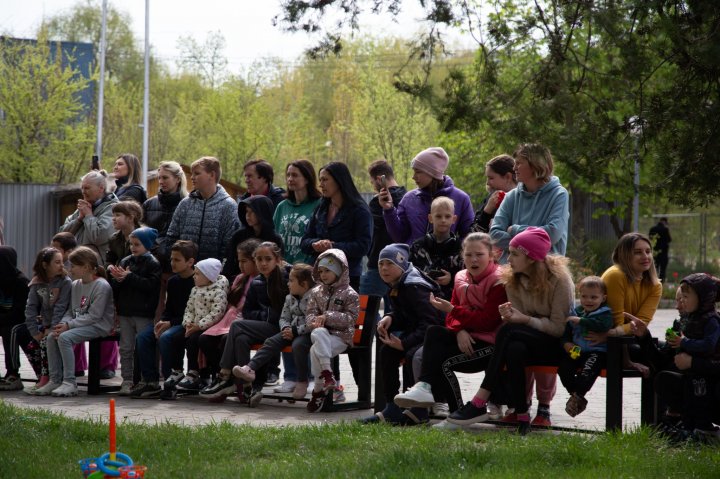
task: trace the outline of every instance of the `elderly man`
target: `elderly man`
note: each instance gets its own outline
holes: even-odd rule
[[[61,226],[60,231],[66,231],[71,233],[76,237],[78,244],[90,247],[98,253],[103,266],[105,266],[109,238],[115,231],[112,224],[112,206],[119,201],[115,194],[107,192],[107,174],[103,171],[93,170],[82,177],[81,187],[83,198],[77,201],[77,210],[66,219],[65,223]]]

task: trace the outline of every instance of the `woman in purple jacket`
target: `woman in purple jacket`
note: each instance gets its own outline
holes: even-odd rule
[[[461,239],[469,232],[474,218],[474,212],[469,196],[463,191],[455,187],[452,179],[444,174],[449,162],[449,157],[442,147],[432,147],[418,153],[410,164],[414,172],[413,179],[419,187],[406,194],[395,208],[392,199],[385,187],[380,192],[378,198],[382,207],[386,226],[393,241],[400,243],[411,244],[416,239],[423,237],[429,230],[428,216],[432,201],[439,196],[446,196],[454,200],[457,219],[453,229]]]

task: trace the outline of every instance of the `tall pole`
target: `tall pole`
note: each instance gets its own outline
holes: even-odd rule
[[[150,78],[150,55],[149,32],[149,0],[145,0],[145,47],[144,70],[144,76],[143,129],[142,169],[141,183],[146,189],[147,187],[148,153],[149,123],[149,100]]]
[[[633,228],[634,232],[639,232],[639,219],[640,197],[640,172],[639,149],[639,135],[635,135],[634,140],[635,153],[634,166],[634,189],[633,212]]]
[[[97,128],[96,147],[95,151],[99,163],[102,159],[102,131],[103,127],[104,95],[105,65],[106,41],[107,17],[107,0],[103,0],[102,5],[101,33],[100,44],[100,70],[98,94]]]

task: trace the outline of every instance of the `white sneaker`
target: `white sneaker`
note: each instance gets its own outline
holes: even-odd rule
[[[63,384],[50,381],[45,385],[35,390],[34,395],[39,396],[47,396],[51,394],[55,390]]]
[[[78,389],[76,385],[72,383],[64,381],[61,386],[52,391],[52,397],[72,397],[78,395]]]
[[[294,381],[284,381],[281,385],[274,388],[273,391],[276,393],[289,393],[293,392],[296,386],[296,382]]]
[[[503,418],[503,406],[494,404],[495,403],[487,402],[487,409],[488,415],[490,420],[499,420]]]
[[[132,392],[132,390],[133,382],[128,380],[121,383],[121,387],[118,394],[121,396],[130,396]]]
[[[446,418],[449,414],[449,408],[447,403],[441,402],[435,402],[431,408],[431,415],[437,417]]]
[[[444,420],[437,423],[432,426],[435,429],[443,430],[448,431],[452,431],[461,430],[462,426],[458,424],[451,423],[446,420]]]
[[[404,393],[400,393],[393,398],[396,405],[402,408],[423,407],[429,408],[435,405],[435,401],[431,389],[431,385],[425,382],[419,381],[410,389]]]

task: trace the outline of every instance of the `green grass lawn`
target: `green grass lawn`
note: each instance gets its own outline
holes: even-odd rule
[[[557,435],[536,433],[523,438],[506,432],[471,433],[438,431],[426,428],[395,428],[384,426],[363,426],[354,423],[287,428],[238,426],[226,423],[197,427],[185,427],[169,424],[151,426],[123,423],[118,425],[118,450],[131,456],[137,463],[147,465],[149,478],[346,477],[450,477],[574,478],[649,477],[707,478],[720,476],[720,453],[717,448],[694,446],[673,447],[644,430],[623,434],[582,435],[568,434]],[[69,419],[56,414],[13,407],[0,401],[0,478],[81,478],[78,459],[98,456],[108,451],[108,426],[99,422]]]

